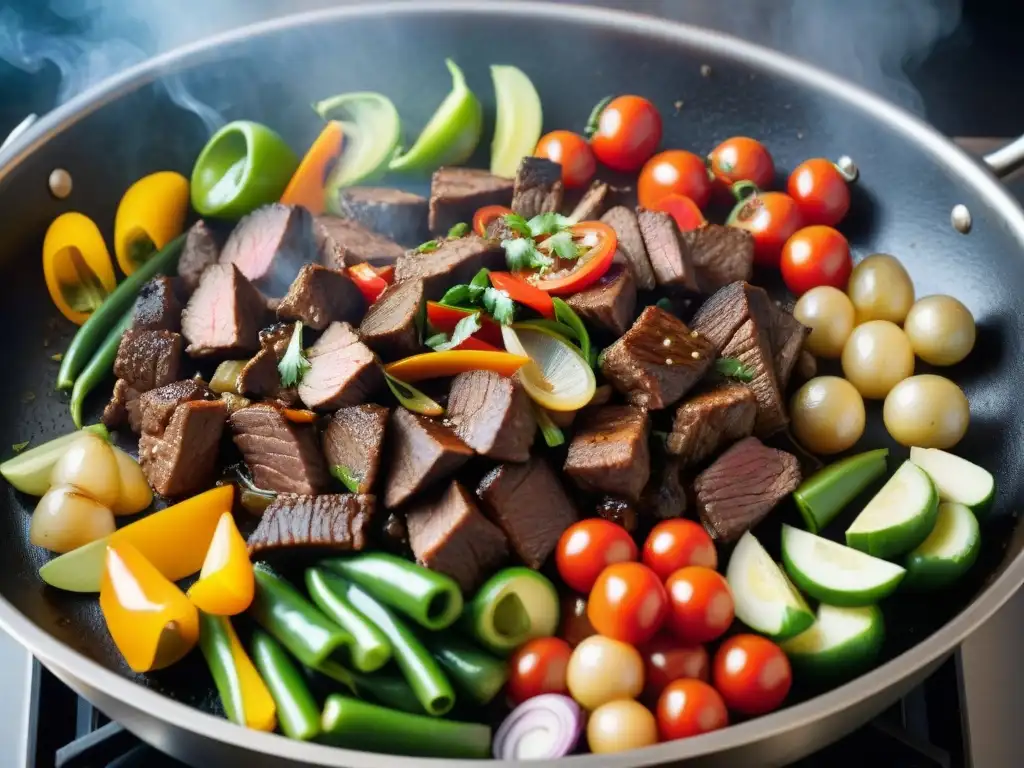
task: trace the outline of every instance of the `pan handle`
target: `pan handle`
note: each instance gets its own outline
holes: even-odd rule
[[[983,156],[983,160],[996,176],[1003,178],[1024,165],[1024,135],[1015,140]]]
[[[0,145],[1,150],[20,136],[32,126],[37,121],[38,116],[33,113],[24,118],[7,136]]]

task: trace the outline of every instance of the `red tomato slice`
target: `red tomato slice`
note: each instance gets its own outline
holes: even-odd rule
[[[492,285],[496,290],[505,292],[511,299],[536,311],[546,318],[554,319],[554,309],[551,297],[548,293],[537,288],[521,278],[506,272],[490,272],[489,276]]]
[[[576,293],[586,288],[602,277],[610,267],[618,244],[615,232],[609,225],[596,221],[586,221],[572,226],[573,239],[588,247],[588,251],[574,261],[565,263],[567,267],[530,280],[539,290],[558,295]]]
[[[500,217],[512,213],[511,209],[507,207],[498,205],[491,205],[482,207],[476,211],[473,217],[472,226],[473,231],[481,237],[485,237],[487,227],[491,222]]]
[[[430,301],[427,305],[427,322],[437,331],[451,334],[458,322],[475,311],[458,307],[453,307]],[[500,326],[481,312],[481,329],[474,334],[476,338],[500,350],[504,349]]]

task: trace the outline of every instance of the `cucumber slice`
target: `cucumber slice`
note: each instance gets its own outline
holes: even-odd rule
[[[554,635],[557,631],[560,610],[559,597],[554,585],[545,576],[529,568],[516,566],[504,569],[490,578],[467,605],[460,620],[467,631],[492,652],[502,655],[518,647],[530,639]]]
[[[53,467],[71,444],[85,432],[90,432],[109,440],[109,433],[103,424],[86,426],[81,430],[56,438],[24,452],[0,464],[0,473],[16,490],[35,496],[43,496],[50,489],[50,479]]]
[[[984,512],[990,505],[995,493],[995,481],[993,475],[984,469],[962,458],[938,449],[913,447],[910,451],[910,460],[928,474],[936,488],[940,500],[962,504],[969,508],[977,515]]]
[[[782,643],[781,647],[797,671],[812,677],[832,679],[851,676],[864,670],[876,659],[884,641],[884,625],[882,613],[876,606],[852,607],[839,607],[823,604],[819,608],[817,617],[812,627],[801,634]]]
[[[541,136],[542,124],[542,106],[540,98],[529,77],[515,66],[494,65],[490,68],[494,86],[497,106],[495,130],[491,150],[491,174],[508,178],[515,177],[520,162],[524,156],[532,155]]]
[[[905,574],[905,568],[784,524],[782,532],[782,553],[785,569],[796,585],[804,592],[817,600],[838,606],[864,606],[873,604],[895,591]]]
[[[806,602],[756,538],[748,530],[738,542],[729,561],[727,572],[727,580],[733,595],[736,617],[756,631],[777,639],[784,639],[801,633],[812,625],[814,617]]]
[[[906,563],[907,573],[905,584],[912,589],[932,589],[945,586],[959,579],[975,562],[979,554],[981,541],[979,527],[976,517],[966,505],[950,502],[944,502],[939,505],[937,520],[931,533],[920,546],[909,553]]]
[[[888,559],[905,553],[922,543],[934,527],[938,506],[938,497],[935,487],[927,474],[913,462],[905,461],[890,479],[865,507],[846,531],[846,541],[849,546],[875,556]]]

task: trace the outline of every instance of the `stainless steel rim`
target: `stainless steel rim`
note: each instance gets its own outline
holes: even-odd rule
[[[47,115],[0,152],[0,182],[28,156],[93,111],[168,72],[188,68],[215,56],[219,46],[312,24],[347,18],[429,13],[535,17],[631,32],[730,58],[830,94],[854,105],[924,148],[938,164],[943,165],[985,197],[1024,250],[1024,212],[991,173],[923,121],[855,85],[786,56],[730,36],[687,25],[617,11],[531,2],[484,4],[470,0],[407,0],[378,7],[367,5],[330,9],[289,16],[249,26],[171,51],[116,76]],[[873,671],[837,689],[785,710],[703,736],[609,756],[577,756],[538,765],[599,765],[603,768],[650,765],[698,756],[753,743],[794,727],[821,721],[846,708],[849,702],[869,698],[954,649],[971,631],[997,611],[1024,581],[1024,552],[963,611],[927,639]],[[459,761],[412,758],[358,752],[293,741],[281,736],[252,731],[157,694],[111,671],[54,638],[0,597],[0,625],[44,662],[64,670],[87,685],[122,700],[163,721],[235,747],[314,764],[360,768],[447,766]],[[460,761],[463,765],[514,766],[510,761]]]

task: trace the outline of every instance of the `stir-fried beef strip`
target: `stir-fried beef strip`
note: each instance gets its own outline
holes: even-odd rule
[[[477,489],[485,513],[505,533],[513,550],[526,565],[532,568],[540,568],[552,552],[563,532],[579,518],[579,513],[555,473],[543,458],[533,457],[528,463],[520,464],[504,463],[490,471],[481,481]]]
[[[354,491],[360,493],[369,493],[373,488],[380,466],[385,433],[390,410],[382,405],[364,404],[342,408],[334,413],[323,434],[323,446],[328,468],[339,467],[358,484]]]
[[[159,330],[179,332],[181,325],[181,315],[183,307],[174,290],[174,280],[165,276],[156,276],[142,286],[135,303],[133,313],[132,328],[139,330]]]
[[[682,242],[687,250],[696,272],[698,286],[701,292],[709,294],[733,282],[750,280],[753,274],[754,238],[748,231],[735,227],[709,223],[694,230],[681,233]]]
[[[395,276],[396,282],[419,278],[423,280],[426,299],[438,300],[447,289],[457,284],[468,283],[482,267],[494,270],[505,269],[505,253],[497,242],[472,234],[456,239],[443,239],[436,250],[421,253],[414,250],[407,251],[397,262]]]
[[[609,197],[610,186],[606,183],[595,179],[570,214],[570,218],[576,222],[595,220],[604,212]]]
[[[801,473],[797,458],[789,453],[764,446],[756,437],[748,437],[735,444],[696,478],[695,487],[700,518],[714,540],[724,543],[734,542],[745,532],[757,524],[780,501],[795,489],[801,481]]]
[[[757,412],[757,401],[752,389],[739,383],[725,383],[688,398],[677,409],[671,432],[666,441],[666,449],[687,466],[699,464],[734,442],[753,433]]]
[[[349,187],[340,191],[338,198],[338,207],[340,214],[379,234],[383,235],[406,247],[412,247],[430,238],[427,225],[428,213],[428,200],[422,196],[392,188],[370,187]]]
[[[771,323],[770,338],[773,351],[775,371],[780,391],[785,392],[794,369],[798,363],[806,339],[811,330],[803,325],[787,310],[772,302],[770,311],[771,315]]]
[[[303,550],[360,551],[370,543],[376,508],[376,499],[373,495],[351,494],[330,494],[314,495],[280,494],[265,508],[258,525],[247,541],[250,556],[260,560],[278,552]]]
[[[697,275],[689,250],[683,242],[680,231],[674,219],[670,214],[641,207],[637,209],[637,219],[646,250],[658,285],[671,288],[682,288],[694,292],[698,290]]]
[[[652,290],[656,284],[654,271],[644,243],[635,212],[624,206],[615,206],[602,215],[600,220],[612,227],[617,236],[618,246],[614,261],[626,264],[630,269],[638,288],[642,290]]]
[[[304,264],[315,261],[318,254],[311,214],[303,207],[274,203],[257,209],[240,220],[226,242],[220,256],[221,264],[234,264],[259,291],[270,297],[280,297],[284,295]]]
[[[140,420],[138,401],[141,393],[129,386],[124,379],[116,379],[110,401],[105,407],[100,420],[109,430],[116,430],[128,423],[133,431],[138,432]]]
[[[234,412],[229,419],[235,445],[239,449],[257,487],[275,492],[315,495],[323,492],[329,485],[329,479],[323,455],[318,444],[314,425],[294,423],[288,420],[280,408],[261,402]]]
[[[317,217],[315,231],[318,252],[321,264],[333,269],[340,269],[361,263],[368,263],[374,266],[384,266],[393,265],[406,249],[387,237],[371,230],[354,220],[325,215]]]
[[[561,178],[561,165],[545,158],[526,155],[520,162],[515,179],[511,207],[514,212],[529,220],[540,213],[555,212],[561,209],[564,192],[564,188]]]
[[[641,497],[639,506],[643,513],[659,520],[680,517],[684,514],[687,508],[687,494],[683,479],[683,467],[677,460],[670,458],[652,471],[650,480]]]
[[[113,367],[114,374],[117,378],[111,400],[104,410],[102,421],[108,428],[117,429],[127,421],[134,432],[139,432],[141,418],[137,403],[139,396],[152,389],[172,383],[180,378],[182,359],[183,340],[180,334],[162,330],[138,330],[133,328],[125,332],[121,339]]]
[[[597,281],[589,287],[568,297],[567,302],[584,320],[605,329],[618,337],[625,333],[634,317],[637,300],[637,292],[634,278],[626,265],[612,264],[608,271]]]
[[[359,336],[366,345],[385,360],[393,360],[414,354],[421,350],[420,332],[418,318],[424,303],[424,281],[417,279],[407,279],[387,287],[367,311],[359,327]]]
[[[453,427],[455,434],[478,453],[499,461],[524,462],[530,458],[529,449],[533,442],[537,428],[530,399],[517,381],[490,371],[476,370],[460,374],[452,381],[447,406],[446,421]]]
[[[470,593],[478,587],[486,577],[500,566],[508,557],[508,544],[505,536],[499,528],[482,515],[470,495],[457,481],[453,481],[439,498],[417,504],[408,511],[406,518],[410,546],[419,564],[453,578],[465,593]]]
[[[298,404],[299,400],[297,387],[282,387],[278,365],[285,353],[295,327],[293,323],[277,323],[260,331],[258,335],[261,347],[260,351],[246,363],[237,380],[238,389],[243,394],[261,398],[275,399],[291,406]]]
[[[198,287],[203,271],[212,264],[217,263],[221,252],[221,241],[218,233],[205,222],[200,219],[189,229],[178,264],[178,278],[188,296]]]
[[[383,385],[383,374],[375,355],[359,338],[348,323],[332,323],[306,353],[310,366],[300,381],[298,387],[299,397],[308,408],[315,410],[334,410],[340,407],[364,402]]]
[[[177,407],[184,402],[217,399],[205,384],[196,379],[185,379],[148,391],[139,397],[139,418],[137,432],[158,436],[164,434]]]
[[[181,319],[182,334],[189,343],[187,353],[194,357],[219,357],[240,356],[259,350],[258,332],[268,321],[269,314],[263,297],[235,265],[222,263],[210,266],[204,271],[199,285],[186,306]]]
[[[435,483],[451,475],[471,458],[474,452],[447,427],[427,417],[413,413],[402,407],[397,407],[392,414],[389,426],[389,462],[384,494],[385,506],[390,509],[401,505]]]
[[[632,500],[638,499],[650,476],[650,455],[648,445],[649,418],[645,410],[627,405],[609,405],[591,409],[579,419],[579,425],[569,447],[564,470],[581,490],[616,495]]]
[[[456,167],[443,167],[434,172],[431,183],[428,223],[429,230],[436,235],[445,235],[452,226],[460,222],[470,223],[474,214],[479,208],[489,205],[510,206],[512,199],[514,182],[479,169]]]
[[[619,525],[632,534],[638,528],[639,516],[635,504],[624,499],[613,496],[604,496],[597,503],[595,509],[597,516]]]
[[[313,264],[306,264],[302,268],[276,310],[278,318],[285,321],[302,321],[306,326],[315,330],[323,330],[334,321],[356,323],[362,318],[365,308],[365,301],[361,292],[344,272]]]
[[[715,350],[709,341],[697,331],[692,331],[679,319],[657,307],[648,306],[627,332],[604,351],[601,366],[604,375],[616,390],[625,395],[632,404],[654,410],[668,407],[683,397],[707,373],[715,358]]]
[[[772,303],[764,290],[744,282],[737,282],[719,290],[702,305],[692,320],[693,327],[706,337],[721,355],[736,358],[751,370],[753,378],[748,385],[754,392],[758,402],[758,412],[755,424],[755,435],[766,436],[784,427],[787,421],[776,373],[770,335],[772,320]]]
[[[190,495],[209,487],[217,470],[217,457],[227,413],[225,402],[218,400],[185,400],[175,404],[168,420],[163,422],[167,414],[168,401],[158,389],[144,395],[141,403],[143,423],[148,427],[159,427],[161,423],[167,424],[159,434],[144,432],[139,441],[139,462],[150,486],[160,495],[173,498]],[[150,401],[161,413],[151,415],[146,413]]]

